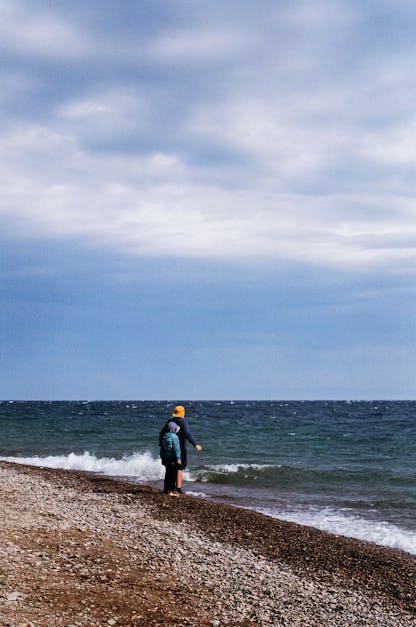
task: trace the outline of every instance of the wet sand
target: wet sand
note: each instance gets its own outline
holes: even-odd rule
[[[194,625],[201,626],[288,625],[317,626],[370,625],[397,626],[416,625],[416,557],[404,552],[330,534],[307,527],[273,519],[255,512],[187,496],[174,499],[154,488],[115,481],[84,473],[32,467],[0,462],[0,497],[2,517],[0,552],[0,625],[72,626],[73,625]]]

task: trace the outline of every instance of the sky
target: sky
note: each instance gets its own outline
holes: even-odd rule
[[[416,224],[416,4],[409,0],[255,0],[59,0],[0,0],[0,213],[1,329],[0,398],[25,400],[94,399],[170,399],[414,399],[416,389],[415,258]]]

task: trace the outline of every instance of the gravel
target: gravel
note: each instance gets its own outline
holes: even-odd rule
[[[274,520],[253,512],[185,496],[172,500],[153,488],[122,483],[81,473],[37,468],[2,462],[0,466],[0,496],[2,504],[0,559],[0,623],[5,626],[151,625],[244,626],[251,625],[284,626],[415,626],[415,589],[416,559],[408,554],[330,535],[309,528]]]

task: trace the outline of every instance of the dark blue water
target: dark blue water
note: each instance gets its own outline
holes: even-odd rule
[[[184,402],[192,432],[204,449],[199,453],[190,449],[186,488],[192,494],[222,500],[261,511],[273,516],[297,521],[331,531],[401,548],[416,554],[416,401],[342,402],[194,402]],[[0,458],[47,466],[82,469],[161,486],[163,471],[158,454],[158,433],[174,407],[174,403],[164,402],[0,402]]]

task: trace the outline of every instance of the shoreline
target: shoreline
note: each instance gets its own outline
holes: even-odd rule
[[[13,555],[2,573],[0,588],[0,616],[3,625],[33,624],[37,625],[235,625],[413,625],[416,609],[416,557],[405,552],[329,533],[223,503],[185,495],[177,499],[166,498],[158,489],[81,472],[0,462],[0,495],[5,511],[1,534],[3,557]]]

